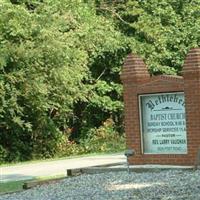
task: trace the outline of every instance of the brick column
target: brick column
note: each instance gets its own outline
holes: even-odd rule
[[[188,158],[189,156],[190,163],[194,163],[196,156],[198,148],[200,148],[200,48],[196,48],[190,50],[185,60],[184,66],[183,66],[184,88],[185,95],[186,109],[186,116],[188,145]]]
[[[146,82],[150,79],[150,75],[149,74],[146,66],[141,58],[133,54],[130,54],[126,59],[123,68],[121,76],[121,79],[123,83],[124,91],[123,95],[124,97],[125,111],[124,109],[125,115],[125,130],[126,136],[127,148],[131,148],[135,150],[137,154],[141,154],[141,147],[140,128],[138,102],[137,91],[138,85],[140,85]]]

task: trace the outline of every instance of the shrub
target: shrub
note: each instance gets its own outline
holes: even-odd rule
[[[89,153],[92,152],[115,152],[120,151],[125,149],[125,140],[124,136],[119,134],[115,129],[114,123],[112,119],[107,119],[103,124],[103,125],[98,128],[91,128],[89,131],[87,138],[82,140],[81,143],[81,144],[83,147],[85,152]]]

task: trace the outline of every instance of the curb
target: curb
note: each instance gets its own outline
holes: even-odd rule
[[[28,181],[23,184],[23,189],[30,189],[39,185],[49,184],[59,182],[59,181],[64,179],[68,177],[76,176],[80,175],[84,173],[88,173],[89,175],[90,168],[91,168],[92,171],[93,167],[86,167],[86,168],[67,169],[66,172],[66,176],[64,177],[58,178],[47,180],[36,180]],[[106,164],[102,165],[98,165],[93,168],[98,168],[97,169],[102,167],[103,168],[107,169],[108,167],[121,165],[126,163],[122,162],[119,162],[117,163],[112,164],[114,163]],[[93,175],[95,172],[94,170],[94,172]]]
[[[127,171],[128,174],[128,171],[127,166],[121,166],[113,167],[115,166],[108,167],[101,166],[97,167],[92,167],[76,169],[67,169],[67,175],[70,176],[76,176],[82,174],[93,174],[97,173],[114,172]],[[171,168],[167,167],[160,168],[152,167],[139,167],[135,166],[137,167],[131,167],[129,168],[130,172],[140,173],[153,172],[158,172],[156,173],[166,170],[194,170],[194,168],[192,167],[179,168],[178,166],[176,167]]]
[[[29,189],[35,187],[39,185],[49,184],[59,182],[59,181],[69,177],[78,176],[82,174],[93,174],[109,172],[114,172],[127,171],[127,167],[124,162],[119,162],[121,163],[110,164],[100,165],[92,167],[81,168],[71,169],[66,169],[66,175],[65,177],[48,180],[37,180],[25,182],[23,186],[23,189]],[[177,166],[130,166],[129,170],[132,172],[140,173],[151,172],[158,173],[165,170],[194,170],[194,167],[192,166],[187,166],[183,167]]]
[[[37,180],[25,182],[23,185],[23,189],[28,190],[26,189],[30,189],[39,185],[50,184],[59,182],[59,181],[64,179],[67,177],[60,177],[62,178],[57,178],[49,180]]]

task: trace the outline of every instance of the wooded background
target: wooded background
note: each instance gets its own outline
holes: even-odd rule
[[[119,76],[125,58],[129,52],[138,53],[149,67],[150,74],[179,74],[181,70],[185,56],[190,48],[200,46],[200,0],[194,0],[80,0],[0,0],[0,163],[53,157],[95,152],[110,152],[124,149],[122,87]]]

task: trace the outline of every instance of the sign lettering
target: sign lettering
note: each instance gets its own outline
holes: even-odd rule
[[[157,154],[187,154],[187,147],[186,126],[185,105],[184,94],[181,92],[177,93],[167,93],[157,94],[141,95],[140,99],[141,129],[143,141],[143,149],[144,153]]]

